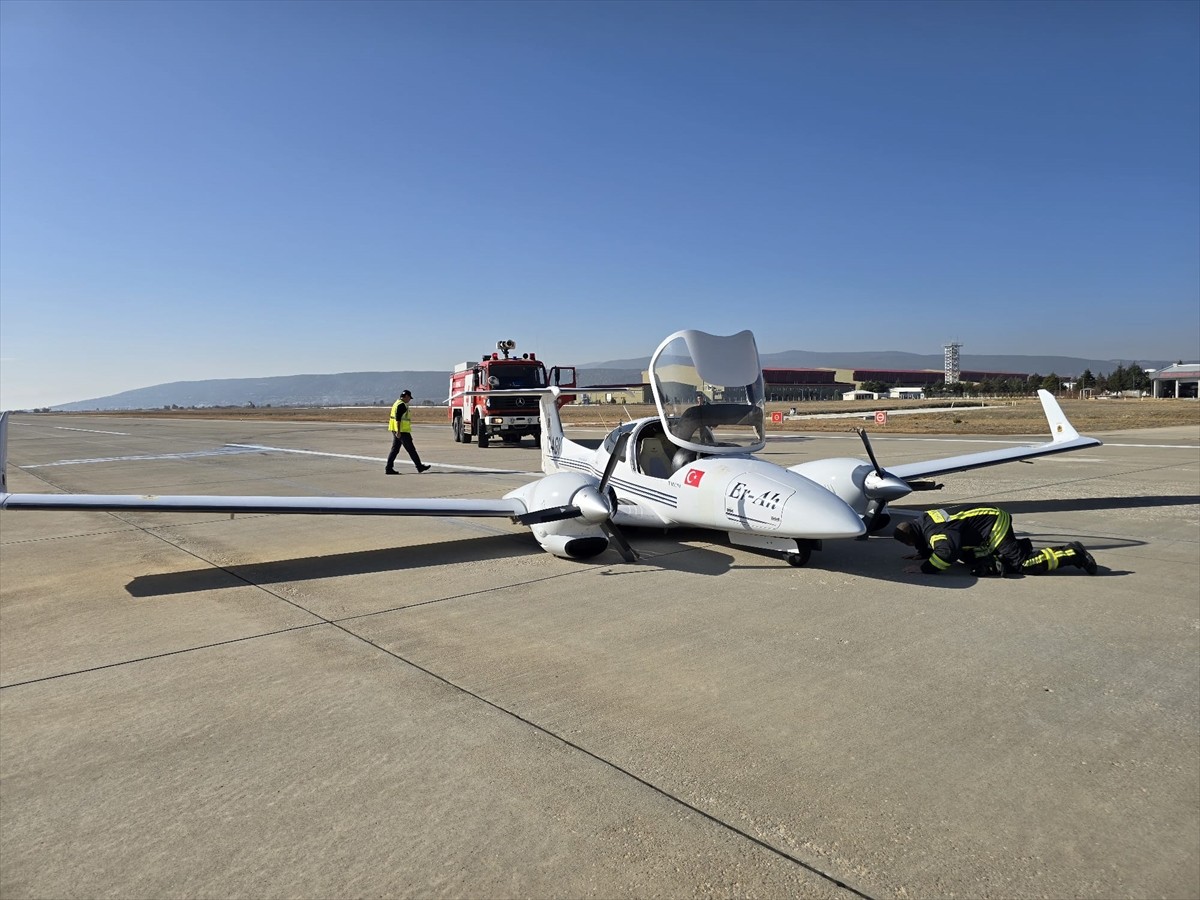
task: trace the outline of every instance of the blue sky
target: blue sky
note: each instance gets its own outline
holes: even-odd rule
[[[0,405],[19,408],[68,402],[169,381],[366,370],[447,369],[509,337],[553,363],[574,364],[647,355],[667,333],[687,326],[724,334],[751,327],[762,350],[894,350],[937,354],[948,340],[962,341],[964,366],[972,353],[1050,354],[1123,359],[1200,359],[1200,4],[1193,2],[934,3],[62,2],[0,2]]]

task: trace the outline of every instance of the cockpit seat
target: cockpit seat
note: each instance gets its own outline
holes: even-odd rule
[[[672,446],[666,438],[661,427],[654,425],[644,430],[637,443],[637,464],[642,473],[651,477],[666,478],[673,472],[671,455],[667,448]]]

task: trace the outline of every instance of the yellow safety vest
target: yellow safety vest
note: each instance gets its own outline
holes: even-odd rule
[[[398,432],[411,433],[411,426],[410,413],[407,404],[405,404],[405,412],[401,418],[397,421],[397,410],[404,402],[398,399],[393,405],[390,412],[388,428],[390,432],[394,433]]]

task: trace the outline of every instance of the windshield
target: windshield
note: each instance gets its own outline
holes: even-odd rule
[[[709,455],[760,450],[765,445],[763,376],[753,334],[747,330],[725,337],[687,329],[672,335],[661,344],[651,360],[650,379],[658,411],[673,443]]]
[[[535,388],[545,386],[544,371],[540,365],[503,365],[491,367],[492,387],[500,389],[512,389]]]

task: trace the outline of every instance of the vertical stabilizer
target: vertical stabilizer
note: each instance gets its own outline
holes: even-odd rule
[[[539,403],[541,464],[543,473],[551,474],[560,470],[554,459],[561,455],[563,446],[564,434],[558,403],[561,390],[556,386],[551,386],[539,395]]]
[[[0,494],[8,494],[7,481],[7,439],[9,412],[5,410],[0,416]]]

